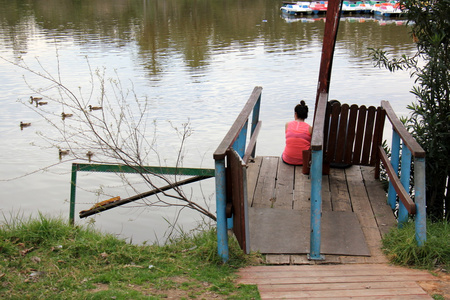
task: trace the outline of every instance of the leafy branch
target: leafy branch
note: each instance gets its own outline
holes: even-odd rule
[[[52,147],[60,149],[60,155],[69,155],[72,159],[102,164],[122,164],[133,168],[150,189],[159,191],[158,193],[145,201],[146,205],[152,207],[171,207],[188,208],[198,212],[202,215],[215,221],[215,215],[210,212],[206,203],[202,205],[191,199],[177,183],[180,180],[176,176],[171,178],[165,175],[147,171],[144,167],[152,164],[162,165],[161,158],[155,146],[156,142],[157,125],[155,120],[150,119],[148,111],[148,98],[141,99],[137,96],[131,83],[131,89],[125,89],[116,70],[113,78],[106,78],[106,68],[100,68],[93,70],[86,56],[85,60],[89,71],[89,80],[87,89],[79,87],[76,92],[64,83],[60,68],[59,53],[56,53],[57,72],[53,74],[36,58],[39,69],[32,68],[22,59],[18,61],[13,61],[1,58],[28,73],[44,80],[48,85],[43,88],[35,88],[28,78],[24,76],[24,80],[32,92],[44,99],[49,105],[39,105],[41,100],[35,100],[36,106],[25,104],[32,109],[45,120],[56,130],[57,134],[38,133]],[[184,145],[192,132],[189,120],[179,128],[171,123],[173,129],[179,138],[180,142],[177,150],[176,167],[181,167],[183,162]],[[61,106],[62,112],[58,113],[51,109],[55,104]],[[169,191],[158,189],[163,184],[172,187]],[[118,175],[133,188],[132,184],[122,175]],[[148,125],[154,128],[152,132],[147,132]]]

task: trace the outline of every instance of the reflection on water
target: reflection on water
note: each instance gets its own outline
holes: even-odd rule
[[[168,121],[178,127],[189,119],[193,129],[184,150],[184,167],[213,167],[212,154],[247,99],[254,86],[263,86],[261,118],[264,125],[258,142],[257,155],[280,155],[284,144],[283,128],[285,122],[291,118],[294,105],[303,98],[313,110],[324,26],[324,19],[282,17],[279,9],[280,1],[268,0],[247,1],[233,0],[209,1],[180,0],[46,1],[0,0],[0,56],[17,62],[23,59],[32,69],[61,75],[63,81],[73,91],[87,94],[90,81],[90,70],[105,69],[107,77],[119,76],[125,90],[133,89],[141,100],[146,97],[149,109],[148,122],[156,121],[156,145],[161,160],[169,166],[173,165],[179,140]],[[68,215],[68,207],[71,155],[64,156],[63,163],[49,169],[44,168],[59,162],[58,150],[40,137],[58,134],[45,120],[31,110],[27,101],[32,93],[28,85],[49,93],[48,83],[0,59],[2,113],[0,120],[0,189],[3,213],[20,210],[27,214],[39,210],[46,213]],[[368,57],[368,48],[382,48],[397,54],[410,53],[415,49],[403,20],[356,18],[352,16],[341,19],[332,77],[330,96],[345,102],[378,106],[381,100],[389,100],[397,113],[406,114],[406,106],[414,99],[410,92],[412,81],[406,72],[391,73],[374,68]],[[138,241],[160,237],[167,225],[161,216],[172,220],[177,212],[164,209],[146,210],[137,204],[113,210],[95,217],[97,226],[108,231],[119,233]],[[118,195],[125,197],[134,193],[109,175],[83,174],[79,180],[77,211],[90,207],[94,201]],[[198,185],[192,185],[193,197],[206,201],[214,212],[213,179],[202,183],[203,194]],[[183,211],[182,223],[188,228],[197,215]],[[44,108],[60,118],[61,106],[49,104]],[[130,178],[137,190],[146,191],[137,178]],[[20,131],[20,121],[33,123]]]

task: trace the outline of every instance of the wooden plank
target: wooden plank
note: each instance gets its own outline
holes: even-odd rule
[[[397,194],[407,210],[411,214],[416,214],[416,208],[415,204],[410,197],[408,193],[403,186],[398,176],[394,170],[393,166],[392,166],[388,157],[381,145],[380,144],[379,151],[380,157],[387,172],[389,176],[389,180],[392,184]]]
[[[290,291],[309,291],[332,290],[349,290],[372,289],[381,289],[404,288],[417,288],[417,283],[409,281],[405,282],[373,282],[367,281],[365,282],[355,282],[349,283],[345,282],[335,283],[313,284],[297,284],[293,285],[289,284],[283,285],[265,285],[263,284],[258,286],[258,290],[261,292],[271,291],[275,292]]]
[[[372,106],[368,107],[368,112],[366,122],[364,138],[364,143],[362,156],[361,161],[361,165],[368,165],[370,156],[370,151],[372,147],[372,143],[373,131],[375,120],[375,116],[376,108]]]
[[[255,191],[262,161],[263,158],[259,156],[260,157],[255,157],[253,161],[248,163],[247,166],[248,166],[247,171],[247,181],[248,201],[249,207],[253,205],[254,195]]]
[[[380,289],[365,289],[367,288],[356,290],[334,290],[312,291],[304,291],[299,294],[297,291],[291,292],[265,292],[263,297],[261,294],[261,299],[284,299],[293,297],[299,299],[303,298],[308,299],[321,297],[322,298],[326,298],[333,299],[336,297],[362,297],[391,296],[400,296],[423,295],[427,295],[425,291],[417,285],[413,288],[402,288]]]
[[[365,106],[364,105],[358,108],[358,119],[356,131],[356,136],[354,144],[354,151],[352,160],[352,164],[360,165],[361,156],[361,152],[363,143],[363,140],[365,129],[366,112],[367,110]]]
[[[285,163],[280,160],[278,167],[277,174],[276,184],[275,189],[275,198],[273,204],[273,208],[293,209],[294,187],[294,175],[295,167],[291,165]]]
[[[344,169],[330,169],[330,189],[331,199],[333,211],[344,211],[351,212],[352,210],[350,201],[350,197],[348,193],[348,189],[346,181]]]
[[[367,167],[361,167],[363,179],[364,180],[367,192],[374,216],[381,234],[383,236],[389,232],[393,228],[397,225],[397,222],[394,215],[392,210],[387,203],[387,197],[385,192],[380,181],[373,178],[373,168]]]
[[[378,153],[378,146],[382,144],[385,119],[385,111],[380,107],[377,108],[376,119],[373,141],[371,152],[371,156],[370,165],[373,166],[378,165],[380,159]]]
[[[258,121],[258,122],[255,127],[254,131],[249,142],[248,143],[247,148],[244,155],[243,160],[246,165],[248,162],[251,158],[252,154],[255,149],[257,138],[259,134],[261,127],[262,121]]]
[[[365,188],[360,166],[354,166],[346,170],[346,173],[349,190],[353,208],[355,213],[358,218],[372,256],[383,256],[381,249],[381,235],[377,224],[373,215],[372,208]]]
[[[375,300],[422,300],[426,299],[428,300],[433,299],[427,295],[397,295],[395,296],[369,296],[357,298],[347,297],[334,297],[331,299],[336,300],[343,300],[354,299]],[[328,297],[315,297],[314,300],[330,300],[330,298]],[[300,299],[296,297],[294,298],[290,298],[284,297],[281,299],[286,300],[291,300]]]
[[[339,122],[339,130],[338,134],[336,152],[334,161],[338,163],[342,163],[343,161],[344,154],[347,149],[345,148],[346,144],[348,122],[348,118],[349,108],[348,104],[343,104],[341,107],[340,117]]]
[[[393,270],[402,270],[410,274],[417,275],[429,275],[429,280],[439,280],[439,278],[432,275],[427,271],[423,270],[413,269],[399,266],[384,264],[341,264],[337,265],[325,265],[317,266],[313,265],[295,266],[250,266],[243,268],[239,270],[239,274],[249,273],[266,272],[283,272],[287,270],[292,271],[290,270],[301,272],[301,273],[315,271],[313,272],[321,271],[325,274],[331,271],[351,272],[355,270],[365,270],[369,271],[374,270],[381,270],[387,273],[391,272]]]
[[[426,153],[423,149],[406,129],[399,119],[397,117],[389,102],[387,101],[381,101],[381,105],[385,111],[394,129],[399,135],[404,142],[411,151],[414,157],[425,157]]]
[[[232,149],[227,152],[228,163],[229,163],[228,167],[231,172],[231,194],[233,206],[233,231],[240,246],[242,250],[246,253],[248,252],[247,244],[246,227],[245,225],[247,216],[246,207],[244,192],[243,168],[245,167],[238,153]]]
[[[322,178],[322,211],[331,211],[333,210],[331,198],[330,184],[329,175],[323,175]]]
[[[329,131],[326,153],[326,161],[329,162],[334,162],[335,157],[336,145],[337,137],[338,133],[339,119],[341,108],[340,104],[339,103],[335,103],[331,108],[330,122],[330,126],[331,127],[324,129]]]
[[[308,270],[298,270],[294,271],[289,268],[285,268],[284,271],[273,272],[275,271],[261,272],[243,273],[241,278],[246,278],[261,279],[270,277],[272,279],[286,278],[287,279],[294,278],[317,277],[322,277],[324,282],[329,277],[341,277],[341,282],[346,282],[346,278],[349,277],[360,276],[362,281],[369,279],[373,276],[420,276],[424,275],[432,277],[431,274],[420,272],[414,272],[409,269],[376,269],[378,268],[368,269],[356,267],[352,269],[323,270],[319,267]]]
[[[355,133],[358,110],[358,106],[356,104],[352,104],[350,108],[350,115],[348,121],[347,137],[346,146],[345,145],[346,150],[344,158],[344,163],[350,164],[352,162],[353,150],[355,137],[356,131]]]
[[[316,102],[316,107],[314,120],[313,127],[313,132],[311,142],[311,149],[314,151],[318,151],[323,149],[324,133],[325,118],[328,98],[328,93],[321,93],[318,97],[318,103]]]
[[[243,284],[255,284],[259,285],[266,284],[313,284],[336,283],[340,283],[345,282],[349,283],[356,282],[364,282],[368,281],[373,282],[386,282],[395,281],[399,282],[410,281],[425,281],[430,280],[429,274],[427,275],[398,275],[392,276],[388,274],[382,274],[384,275],[364,276],[366,277],[358,276],[311,276],[283,278],[274,278],[270,277],[260,278],[249,278],[243,277],[238,280],[238,283]]]
[[[302,167],[295,167],[294,176],[294,182],[293,205],[293,210],[306,210],[310,209],[311,184],[309,175],[302,174]]]
[[[275,194],[276,173],[278,168],[279,158],[277,157],[263,157],[260,172],[258,178],[257,185],[256,185],[252,207],[272,207],[273,202]]]
[[[317,88],[317,95],[316,99],[315,106],[318,107],[318,105],[320,94],[329,92],[329,85],[331,77],[332,66],[333,58],[338,31],[339,25],[339,18],[341,7],[341,0],[329,0],[328,2],[325,26],[324,30],[325,34],[324,33],[321,61],[319,72],[319,76]]]
[[[297,166],[295,172],[294,191],[294,195],[293,210],[309,210],[311,205],[310,201],[311,187],[310,176],[302,173],[302,168]],[[322,211],[332,211],[331,198],[330,188],[329,183],[329,175],[323,175],[322,180]]]
[[[215,160],[222,159],[225,157],[225,154],[235,141],[244,125],[248,120],[249,115],[251,114],[256,103],[260,98],[262,91],[262,87],[256,87],[254,89],[247,102],[228,132],[214,153],[213,156]]]
[[[327,102],[326,106],[326,110],[324,118],[325,118],[324,123],[324,127],[323,144],[323,149],[327,149],[328,147],[329,127],[331,111],[331,106],[330,102]]]

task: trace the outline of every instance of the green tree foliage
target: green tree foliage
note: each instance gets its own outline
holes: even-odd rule
[[[449,98],[450,90],[449,86],[450,80],[450,0],[434,0],[430,1],[414,0],[402,0],[401,4],[407,12],[407,16],[411,29],[412,37],[417,45],[417,53],[411,57],[403,56],[399,58],[389,59],[385,51],[372,49],[372,56],[378,66],[385,67],[391,71],[402,69],[411,69],[416,79],[416,84],[411,91],[417,97],[415,102],[407,107],[413,111],[408,120],[407,125],[414,136],[427,153],[426,162],[427,197],[427,213],[433,219],[443,219],[445,210],[447,220],[450,215],[449,179],[450,175],[450,102]]]

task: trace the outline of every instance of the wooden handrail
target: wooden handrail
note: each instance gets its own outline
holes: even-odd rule
[[[260,97],[262,91],[262,87],[254,87],[254,89],[243,109],[224,138],[214,153],[213,156],[215,160],[223,159],[226,155],[227,150],[231,147],[238,137],[240,132],[244,126],[248,119],[250,114],[251,114],[256,103]]]
[[[256,145],[257,138],[260,131],[262,122],[260,121],[258,121],[252,136],[248,144],[247,149],[242,159],[245,164],[247,164],[250,157]]]
[[[394,188],[400,199],[404,205],[408,213],[412,215],[416,213],[416,206],[415,204],[401,183],[389,160],[389,159],[382,146],[380,145],[378,148],[379,154],[391,182]]]
[[[322,92],[324,93],[320,93],[318,102],[316,108],[313,126],[313,130],[311,144],[311,149],[319,151],[323,149],[324,137],[325,117],[328,99],[328,93]]]
[[[381,107],[385,110],[388,117],[392,125],[394,130],[397,132],[401,139],[411,152],[414,157],[423,158],[426,156],[426,152],[423,149],[406,129],[402,123],[398,118],[395,113],[388,101],[381,101]]]

